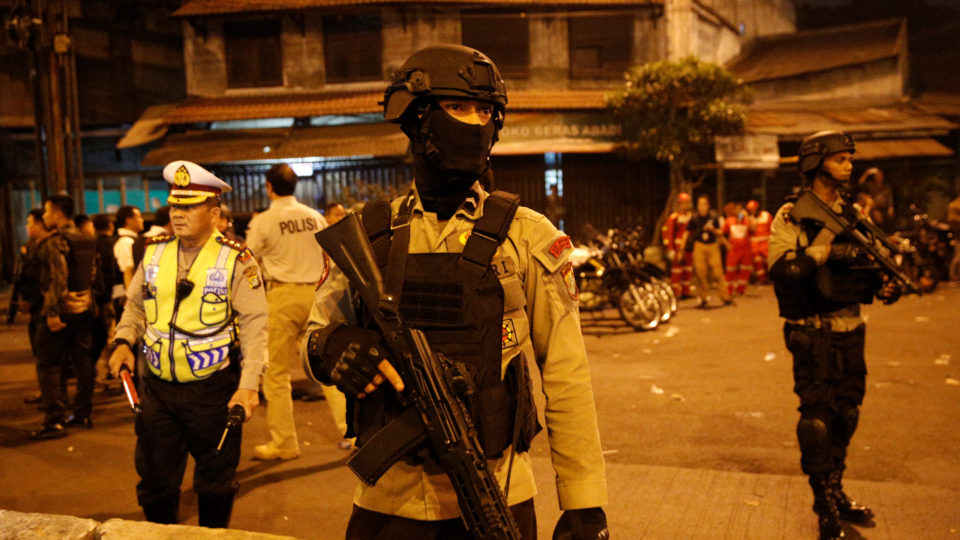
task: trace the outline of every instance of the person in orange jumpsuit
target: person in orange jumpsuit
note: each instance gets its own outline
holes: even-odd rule
[[[766,269],[766,264],[768,256],[769,247],[770,229],[773,218],[771,214],[765,210],[760,210],[759,203],[755,200],[750,200],[745,207],[749,215],[751,230],[751,249],[753,257],[753,269],[755,278],[757,284],[768,284]]]
[[[722,231],[728,242],[728,250],[726,256],[726,278],[729,294],[744,294],[752,269],[751,236],[749,218],[746,212],[740,204],[729,203],[725,207],[726,217],[724,221]]]
[[[677,198],[677,210],[671,213],[663,225],[661,234],[666,256],[670,263],[671,270],[670,277],[671,283],[678,298],[689,297],[692,274],[692,253],[685,250],[688,236],[687,225],[692,215],[692,199],[688,193],[680,193]]]

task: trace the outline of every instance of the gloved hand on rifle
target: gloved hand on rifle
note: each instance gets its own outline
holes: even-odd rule
[[[395,369],[386,358],[387,347],[381,335],[375,331],[358,327],[341,325],[331,329],[321,329],[313,331],[309,336],[307,348],[310,369],[315,378],[324,383],[334,385],[347,396],[361,398],[375,390],[382,383],[387,380],[399,391],[403,390],[403,381]]]
[[[606,540],[610,538],[604,511],[599,507],[564,511],[557,523],[552,538],[554,540]]]
[[[887,305],[891,304],[897,301],[901,295],[903,290],[900,283],[884,274],[883,278],[884,282],[882,288],[876,294],[877,298]]]

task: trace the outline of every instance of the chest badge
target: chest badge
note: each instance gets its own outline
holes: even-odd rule
[[[465,246],[470,235],[471,235],[471,231],[466,231],[459,234],[459,243],[463,246]]]
[[[518,345],[518,341],[514,324],[512,319],[504,319],[502,326],[502,349],[510,348]]]
[[[203,289],[203,294],[212,293],[221,297],[227,297],[227,277],[224,269],[218,268],[212,268],[207,271],[207,277],[205,285]]]

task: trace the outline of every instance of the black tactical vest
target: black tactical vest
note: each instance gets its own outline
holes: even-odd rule
[[[496,273],[490,265],[497,248],[505,238],[518,204],[517,196],[495,191],[485,201],[484,214],[474,227],[461,253],[409,253],[409,234],[400,234],[398,227],[408,226],[413,198],[409,196],[393,220],[395,232],[391,234],[390,208],[386,201],[368,202],[363,211],[363,222],[383,274],[386,289],[400,287],[400,314],[406,324],[425,333],[432,349],[442,354],[470,375],[472,389],[465,398],[486,456],[498,458],[513,441],[515,424],[520,426],[516,451],[525,452],[538,429],[528,376],[521,356],[511,361],[506,377],[501,381],[504,293]],[[377,392],[352,404],[358,446],[400,412],[388,392]]]
[[[882,279],[877,268],[853,266],[848,262],[840,261],[829,261],[800,281],[774,280],[774,289],[778,302],[780,316],[789,319],[798,319],[831,313],[847,307],[851,304],[870,303],[882,284]],[[805,222],[801,225],[809,239],[815,238],[822,228],[820,224]],[[849,241],[841,236],[834,240],[834,245]]]

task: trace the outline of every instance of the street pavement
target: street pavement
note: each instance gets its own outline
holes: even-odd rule
[[[674,320],[652,332],[636,333],[617,320],[614,311],[582,314],[607,466],[610,496],[606,510],[613,539],[816,539],[811,493],[800,471],[795,434],[797,398],[792,394],[791,360],[783,344],[782,327],[770,287],[752,287],[736,306],[699,310],[686,300]],[[878,515],[872,527],[846,527],[848,539],[960,539],[960,350],[957,322],[960,318],[960,288],[943,286],[931,295],[905,298],[893,306],[868,305],[867,357],[870,374],[859,429],[850,447],[846,488],[855,498],[872,506]],[[133,417],[118,391],[96,391],[93,430],[71,431],[69,438],[33,443],[24,433],[40,424],[41,414],[22,400],[36,390],[34,366],[22,322],[0,328],[0,474],[0,509],[66,514],[97,519],[143,519],[135,498]],[[263,463],[251,460],[253,446],[268,440],[263,408],[244,426],[243,455],[238,474],[241,485],[231,528],[310,538],[342,538],[356,480],[343,465],[349,453],[337,448],[339,437],[324,401],[295,402],[303,455],[295,461]],[[546,437],[541,434],[532,449],[540,493],[536,500],[541,539],[548,539],[559,515]],[[185,524],[196,524],[196,497],[190,488],[192,464],[184,484],[180,517]],[[298,373],[297,388],[311,387]]]

